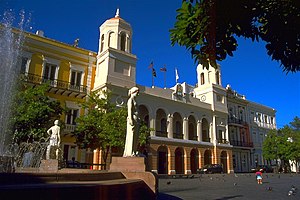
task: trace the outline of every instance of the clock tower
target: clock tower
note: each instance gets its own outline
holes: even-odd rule
[[[210,65],[208,69],[202,65],[200,63],[197,67],[197,77],[198,81],[197,86],[194,90],[196,97],[196,98],[200,99],[200,101],[211,104],[214,111],[216,109],[221,109],[222,111],[227,110],[226,97],[226,92],[225,88],[222,87],[221,80],[221,70],[219,65],[215,68]]]
[[[211,134],[217,138],[212,137],[213,143],[217,144],[218,142],[217,133],[219,138],[228,139],[228,128],[227,121],[228,115],[227,102],[226,93],[226,89],[222,87],[221,82],[221,71],[219,65],[215,68],[210,65],[208,69],[202,65],[200,63],[197,67],[197,74],[198,82],[197,86],[194,90],[196,97],[202,102],[210,104],[213,112],[212,125],[212,130],[213,134]]]

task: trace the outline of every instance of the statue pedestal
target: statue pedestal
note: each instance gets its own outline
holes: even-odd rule
[[[40,172],[57,172],[58,170],[58,160],[54,159],[49,159],[47,160],[41,160],[41,163],[39,169]]]
[[[110,171],[129,172],[145,172],[146,168],[145,163],[145,158],[143,157],[112,157],[112,161],[110,165]]]
[[[157,177],[154,173],[146,171],[145,158],[143,157],[112,157],[112,161],[110,165],[110,171],[115,172],[121,172],[126,178],[127,179],[140,179],[144,181],[147,185],[153,192],[155,194],[157,194],[158,188],[158,181]]]

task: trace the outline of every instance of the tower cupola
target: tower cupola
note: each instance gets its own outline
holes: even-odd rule
[[[114,17],[107,20],[100,26],[99,49],[98,48],[97,62],[96,75],[95,80],[94,89],[99,89],[104,87],[108,84],[124,87],[130,88],[136,85],[136,56],[132,54],[132,29],[130,24],[120,17],[120,11],[121,10],[117,9]]]
[[[108,48],[112,48],[127,52],[127,53],[131,53],[132,42],[132,29],[130,24],[120,17],[120,11],[118,8],[115,15],[115,17],[109,19],[104,22],[100,27],[100,31],[99,48],[98,52],[99,54],[108,49]]]

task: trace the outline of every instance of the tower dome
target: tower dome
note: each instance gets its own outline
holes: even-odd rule
[[[99,49],[98,53],[100,53],[106,50],[111,47],[120,50],[124,51],[128,53],[131,53],[131,47],[132,29],[130,24],[120,17],[120,9],[118,8],[114,17],[107,20],[100,26],[100,32]]]

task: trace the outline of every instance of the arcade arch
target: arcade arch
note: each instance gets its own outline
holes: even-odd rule
[[[168,150],[166,146],[160,146],[157,151],[157,170],[158,174],[168,174]]]
[[[195,148],[193,148],[190,153],[190,165],[191,173],[193,174],[197,173],[197,169],[199,168],[199,154],[197,149]]]
[[[204,155],[204,165],[211,164],[212,164],[212,154],[211,150],[205,150]]]
[[[223,172],[226,173],[228,172],[227,157],[227,152],[225,151],[223,151],[221,152],[220,161],[223,167]]]
[[[184,174],[184,152],[182,148],[181,147],[177,147],[175,151],[175,170],[176,174]]]

